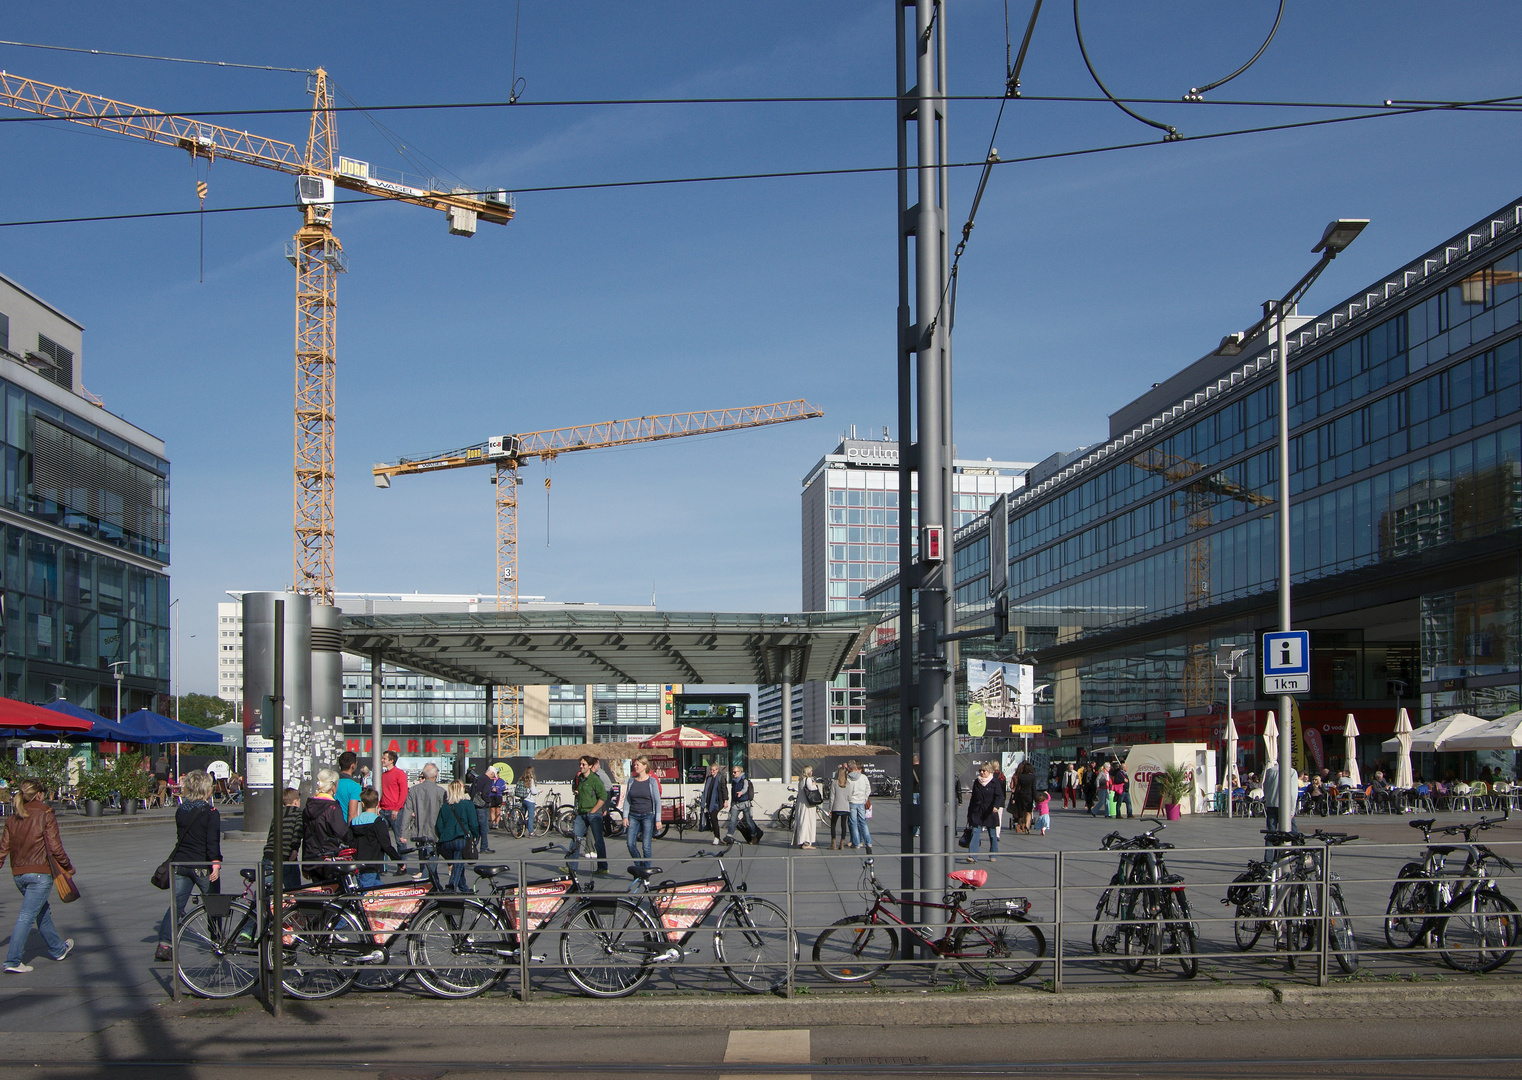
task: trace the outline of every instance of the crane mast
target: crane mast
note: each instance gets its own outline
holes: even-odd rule
[[[495,496],[497,610],[516,611],[520,603],[517,549],[517,490],[520,485],[519,466],[535,458],[550,461],[567,452],[658,441],[709,433],[773,425],[824,416],[823,411],[801,399],[765,405],[700,412],[662,414],[492,438],[485,442],[416,459],[404,459],[372,468],[376,486],[389,489],[391,477],[492,465]],[[495,701],[497,755],[517,756],[521,735],[521,687],[497,686]]]

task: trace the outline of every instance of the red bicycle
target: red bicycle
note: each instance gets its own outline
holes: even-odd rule
[[[947,911],[946,925],[938,930],[906,923],[893,909],[900,903],[889,889],[876,879],[872,858],[864,860],[863,889],[873,900],[866,914],[840,920],[820,933],[813,947],[813,959],[822,975],[835,982],[860,983],[877,977],[900,956],[899,931],[913,937],[938,958],[956,961],[973,978],[988,984],[1016,984],[1039,970],[1047,947],[1040,928],[1026,917],[1032,904],[1025,897],[974,900],[969,908],[966,903],[970,893],[986,884],[988,873],[980,869],[956,871],[947,876],[954,886],[939,903],[920,902],[918,909]]]

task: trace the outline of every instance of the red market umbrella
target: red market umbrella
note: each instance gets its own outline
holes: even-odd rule
[[[89,732],[93,726],[90,721],[70,716],[60,712],[0,697],[0,728],[14,728],[41,729],[60,732]]]
[[[713,749],[727,747],[727,739],[702,729],[693,727],[677,726],[654,735],[644,740],[643,746],[650,748]]]

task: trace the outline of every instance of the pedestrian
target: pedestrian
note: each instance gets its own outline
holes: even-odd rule
[[[378,814],[392,832],[394,846],[402,847],[402,835],[397,826],[397,816],[406,802],[408,787],[407,773],[398,767],[396,752],[387,750],[382,755],[382,771]],[[396,873],[403,873],[406,869],[405,864],[397,864]]]
[[[527,831],[532,835],[534,831],[536,810],[539,793],[533,766],[524,769],[519,782],[516,793],[523,806]]]
[[[220,814],[211,802],[212,780],[203,770],[195,770],[181,777],[180,789],[183,800],[177,809],[175,819],[177,834],[176,844],[169,857],[172,867],[172,900],[161,921],[155,955],[156,962],[173,960],[173,932],[175,921],[181,916],[193,889],[199,889],[202,894],[220,892],[219,880],[222,857],[220,845]]]
[[[338,756],[338,779],[334,799],[345,821],[350,821],[353,815],[360,812],[360,793],[363,787],[356,775],[358,757],[355,752],[345,751]]]
[[[303,826],[299,792],[296,788],[285,788],[282,793],[281,835],[278,860],[281,864],[283,888],[288,891],[301,888],[301,869],[298,862],[286,861],[301,858]],[[269,833],[262,855],[262,864],[266,876],[272,876],[277,859],[276,848],[275,822],[272,815]]]
[[[445,788],[445,799],[439,809],[435,824],[439,856],[450,863],[449,883],[445,890],[462,893],[473,892],[466,880],[464,856],[467,840],[472,837],[478,838],[479,818],[462,781],[457,779],[450,782]]]
[[[469,778],[469,790],[471,801],[477,812],[478,818],[478,827],[477,834],[480,840],[480,853],[494,853],[489,844],[490,808],[491,790],[496,770],[488,768],[480,774]]]
[[[831,836],[831,850],[843,850],[850,839],[849,817],[850,813],[850,799],[849,770],[844,763],[837,768],[834,782],[830,786]],[[854,849],[856,845],[853,840],[849,845]],[[837,841],[837,827],[840,835]]]
[[[1093,817],[1097,791],[1096,767],[1091,760],[1080,771],[1080,782],[1086,813]]]
[[[603,829],[603,812],[608,800],[608,791],[598,772],[599,757],[584,754],[579,760],[578,774],[572,785],[575,798],[576,815],[573,825],[577,853],[569,860],[573,868],[579,861],[586,836],[590,833],[597,857],[596,873],[605,875],[608,871],[607,855]]]
[[[445,799],[445,789],[437,783],[438,769],[434,763],[428,762],[422,768],[419,782],[410,788],[396,822],[399,835],[408,839],[419,847],[423,873],[438,887],[437,863],[432,857],[437,840],[436,823],[439,810]]]
[[[721,771],[723,767],[717,763],[710,763],[700,796],[700,804],[713,835],[713,843],[717,845],[722,844],[720,813],[728,803],[728,788]]]
[[[1050,829],[1050,807],[1051,793],[1045,789],[1036,793],[1034,808],[1035,814],[1034,828],[1040,835],[1045,836]]]
[[[1124,817],[1130,819],[1134,816],[1129,793],[1129,778],[1123,764],[1117,759],[1112,765],[1109,773],[1110,783],[1116,806],[1115,817],[1120,818],[1124,810]]]
[[[811,850],[815,848],[817,824],[817,808],[823,800],[812,766],[803,766],[794,807],[794,821],[793,844],[801,849]]]
[[[731,767],[729,830],[728,838],[732,843],[738,825],[739,834],[747,844],[759,845],[762,832],[755,824],[752,814],[752,807],[754,796],[754,785],[745,774],[744,768],[738,764]]]
[[[640,755],[631,760],[632,776],[623,786],[620,799],[620,808],[626,820],[626,845],[636,867],[648,869],[651,865],[654,832],[661,807],[661,791],[659,779],[652,775],[648,756]]]
[[[1010,812],[1015,821],[1015,832],[1020,833],[1029,833],[1031,828],[1031,818],[1036,788],[1036,781],[1033,764],[1027,759],[1017,768],[1010,800]]]
[[[323,883],[338,880],[339,874],[332,869],[321,864],[344,847],[352,846],[352,834],[335,798],[340,775],[329,769],[321,769],[317,775],[315,791],[302,808],[303,835],[302,850],[306,876],[314,882]]]
[[[372,787],[365,787],[361,793],[361,811],[350,821],[350,832],[354,839],[357,860],[365,860],[359,868],[358,882],[362,888],[375,888],[384,885],[381,876],[384,856],[399,860],[399,855],[392,844],[390,828],[378,815],[379,793]]]
[[[849,823],[853,847],[863,847],[867,855],[872,855],[872,839],[867,820],[867,813],[871,808],[871,783],[862,771],[858,762],[854,760],[849,762],[848,785]]]
[[[41,785],[29,778],[15,782],[10,791],[13,811],[6,819],[0,837],[0,868],[9,857],[14,881],[22,898],[15,925],[12,932],[4,966],[7,973],[24,974],[35,970],[25,962],[25,951],[34,925],[41,936],[49,957],[57,961],[65,959],[74,947],[74,940],[60,938],[51,915],[50,894],[54,887],[54,867],[71,874],[74,869],[62,845],[55,814],[45,801]]]
[[[1063,774],[1063,808],[1076,808],[1077,800],[1078,774],[1074,764],[1070,762],[1065,767]]]
[[[492,782],[489,804],[490,812],[490,827],[495,828],[500,827],[507,786],[506,780],[501,776],[497,766],[491,766],[486,771]]]
[[[1005,784],[1001,777],[996,775],[991,763],[983,762],[978,767],[977,775],[970,789],[967,802],[967,823],[970,830],[969,854],[965,862],[976,863],[982,835],[986,830],[990,841],[989,861],[993,862],[993,855],[999,852],[999,836],[995,826],[1001,815],[1005,799]]]

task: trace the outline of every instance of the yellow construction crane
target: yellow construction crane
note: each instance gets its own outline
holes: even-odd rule
[[[1198,534],[1213,525],[1212,499],[1229,499],[1254,507],[1270,505],[1274,500],[1243,487],[1205,464],[1152,449],[1132,459],[1131,464],[1142,470],[1161,476],[1169,484],[1190,481],[1177,491],[1173,500],[1175,511],[1182,510],[1187,520],[1189,569],[1187,579],[1186,611],[1203,607],[1210,597],[1212,560],[1209,542]],[[1190,708],[1211,704],[1212,668],[1211,653],[1207,644],[1197,642],[1187,647],[1184,675],[1184,706]]]
[[[452,235],[473,236],[478,220],[504,225],[514,217],[513,201],[506,191],[472,192],[445,189],[434,179],[418,184],[387,178],[364,161],[337,156],[335,115],[326,72],[320,68],[308,75],[313,104],[306,148],[190,118],[164,113],[0,71],[0,105],[178,148],[209,162],[221,158],[295,175],[297,204],[304,222],[286,248],[286,257],[296,268],[295,420],[293,588],[329,606],[333,603],[335,518],[334,503],[335,448],[336,281],[347,268],[341,245],[332,230],[335,187],[443,211]]]
[[[497,609],[517,611],[519,600],[517,553],[517,488],[522,482],[518,475],[519,465],[537,458],[548,462],[568,452],[659,441],[703,434],[773,425],[824,416],[822,411],[802,399],[759,406],[697,412],[665,414],[522,434],[493,437],[482,443],[415,459],[406,458],[373,467],[375,486],[389,489],[391,478],[477,466],[493,466],[495,473]],[[497,687],[497,755],[510,756],[518,754],[521,726],[519,687]]]

